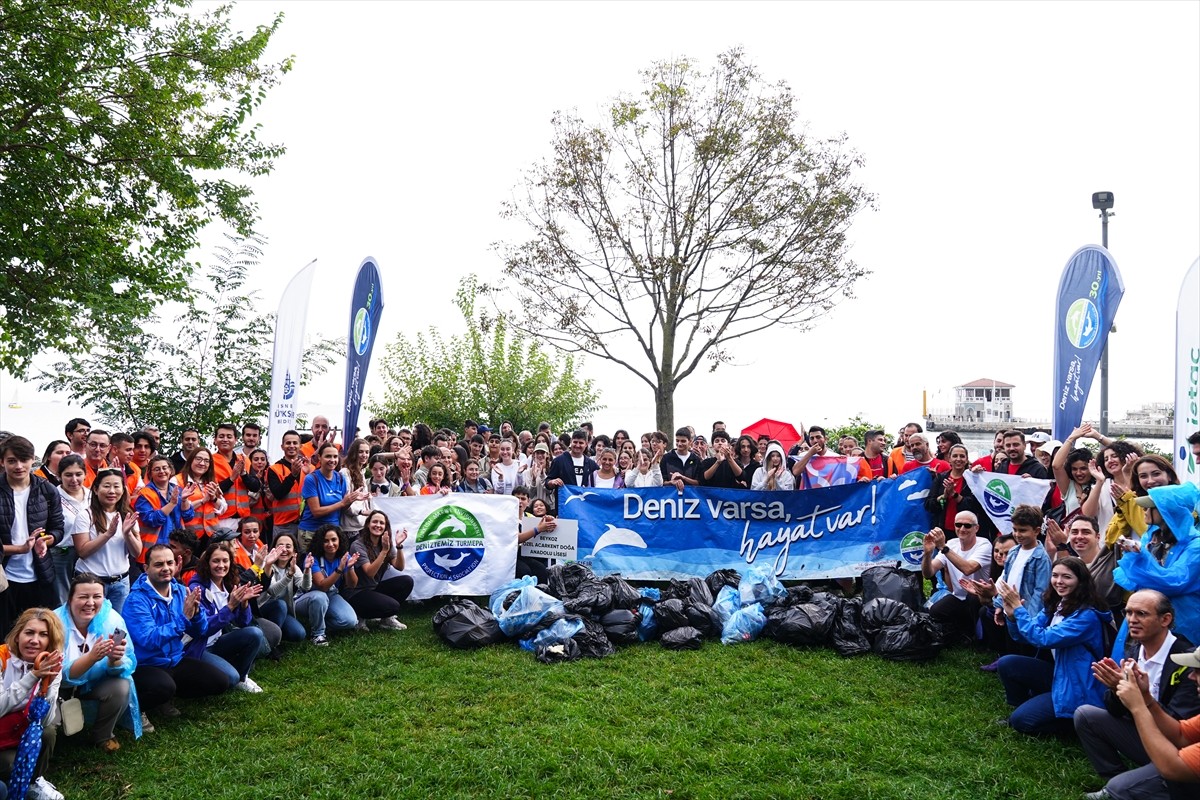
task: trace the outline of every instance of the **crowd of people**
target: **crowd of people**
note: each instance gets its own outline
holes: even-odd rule
[[[1003,722],[1019,732],[1075,735],[1107,785],[1089,798],[1192,797],[1200,772],[1200,541],[1195,519],[1200,489],[1180,482],[1170,461],[1081,425],[1064,442],[1015,430],[997,431],[993,450],[973,460],[955,432],[940,432],[932,443],[917,422],[903,427],[893,447],[882,429],[839,438],[832,450],[825,429],[812,425],[790,449],[769,437],[734,436],[718,421],[707,436],[685,426],[673,432],[595,434],[590,425],[558,435],[544,422],[536,432],[466,422],[462,432],[371,420],[369,433],[340,443],[325,417],[316,416],[307,435],[289,430],[278,440],[283,457],[271,463],[256,423],[218,425],[207,447],[199,430],[183,431],[178,450],[168,455],[156,430],[109,433],[77,418],[41,454],[21,435],[0,434],[0,542],[4,547],[0,620],[9,637],[1,648],[0,716],[20,714],[37,686],[52,703],[29,797],[62,797],[44,776],[60,725],[58,699],[96,704],[88,736],[107,753],[119,751],[118,724],[137,737],[154,730],[153,719],[179,716],[173,698],[264,691],[250,675],[259,658],[277,659],[289,642],[328,647],[333,632],[405,630],[398,616],[413,587],[401,548],[408,531],[395,529],[374,499],[465,492],[515,495],[532,524],[513,525],[519,542],[554,528],[558,488],[569,484],[603,489],[704,486],[765,491],[808,491],[814,474],[832,464],[843,480],[878,481],[923,468],[935,472],[920,570],[932,587],[929,613],[998,657],[981,668],[996,673],[1013,712]],[[1043,504],[1017,506],[1002,533],[965,477],[970,470],[1051,479]],[[522,556],[516,574],[545,577],[548,564]],[[14,750],[0,741],[0,773],[12,770]],[[1200,431],[1188,441],[1200,459]]]

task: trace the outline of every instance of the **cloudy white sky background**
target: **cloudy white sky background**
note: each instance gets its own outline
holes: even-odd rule
[[[379,259],[386,304],[375,358],[395,335],[435,326],[455,333],[462,325],[451,299],[459,278],[474,271],[486,282],[498,280],[501,264],[490,244],[527,235],[518,223],[502,222],[498,213],[531,163],[549,155],[551,114],[563,108],[595,120],[612,97],[639,89],[638,70],[653,61],[686,55],[708,66],[717,52],[740,45],[768,80],[789,83],[811,136],[846,135],[867,161],[858,178],[879,200],[851,226],[851,258],[873,272],[836,311],[808,333],[781,330],[736,344],[736,364],[686,379],[676,397],[676,421],[703,429],[719,417],[736,429],[765,415],[792,421],[837,423],[859,412],[892,428],[920,414],[923,389],[935,408],[952,404],[951,386],[984,376],[1012,383],[1017,415],[1047,417],[1050,408],[1054,297],[1061,268],[1080,245],[1100,242],[1100,222],[1089,201],[1094,190],[1116,193],[1109,245],[1125,279],[1126,293],[1110,343],[1112,416],[1173,395],[1174,308],[1183,274],[1200,253],[1200,2],[910,3],[603,2],[507,3],[268,2],[242,2],[234,17],[244,29],[286,12],[270,56],[295,55],[297,65],[258,113],[267,138],[289,147],[273,174],[254,183],[268,245],[260,272],[251,281],[273,309],[289,277],[314,257],[319,265],[309,317],[310,334],[345,335],[352,271],[367,254]],[[593,359],[581,368],[598,382],[606,409],[594,415],[598,430],[653,428],[653,396],[618,368]],[[344,366],[300,398],[303,408],[333,410],[339,405]],[[368,396],[383,394],[377,370],[367,384]],[[22,385],[23,403],[48,400]],[[10,428],[21,420],[5,408],[0,423]],[[1089,418],[1099,410],[1096,382]]]

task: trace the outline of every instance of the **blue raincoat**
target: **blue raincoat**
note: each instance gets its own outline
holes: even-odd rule
[[[77,694],[89,694],[100,681],[118,676],[130,682],[128,710],[118,723],[133,731],[136,739],[142,736],[141,714],[136,691],[132,678],[137,662],[133,644],[127,637],[125,655],[119,667],[114,669],[109,668],[107,657],[95,664],[77,680],[70,677],[70,669],[76,658],[64,654],[63,671],[63,683],[77,688]],[[119,613],[114,610],[110,601],[104,600],[98,612],[89,625],[88,632],[99,638],[107,638],[117,629],[128,630],[127,625]],[[64,630],[70,631],[75,627],[66,604],[54,610],[64,625]]]
[[[1017,608],[1012,619],[1007,622],[1008,628],[1014,639],[1027,642],[1037,647],[1055,650],[1054,669],[1051,693],[1056,718],[1072,718],[1075,710],[1082,705],[1102,705],[1106,687],[1094,678],[1090,664],[1100,659],[1103,652],[1102,625],[1111,623],[1112,613],[1088,607],[1078,609],[1055,625],[1051,625],[1052,613],[1044,608],[1034,617],[1023,604]]]
[[[1170,548],[1162,565],[1147,551],[1157,527],[1152,524],[1141,538],[1141,551],[1125,552],[1113,573],[1113,581],[1129,591],[1148,589],[1158,590],[1171,599],[1175,610],[1175,632],[1194,642],[1200,641],[1200,535],[1193,513],[1200,505],[1200,487],[1190,484],[1152,488],[1148,492],[1163,519],[1178,543]],[[1123,653],[1128,626],[1123,623],[1113,649],[1117,653]]]

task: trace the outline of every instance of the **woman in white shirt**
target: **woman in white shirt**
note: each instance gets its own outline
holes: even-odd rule
[[[60,460],[57,466],[59,482],[57,489],[61,502],[65,533],[62,540],[50,550],[55,571],[55,587],[60,600],[65,602],[74,576],[77,555],[74,548],[74,533],[87,533],[91,523],[91,491],[83,485],[86,478],[83,457],[76,455],[67,455]]]
[[[131,556],[135,560],[141,552],[142,544],[137,518],[131,507],[123,470],[106,469],[98,472],[92,487],[91,524],[86,532],[74,532],[74,543],[77,554],[76,573],[88,573],[96,576],[105,586],[105,596],[119,615],[130,588],[128,576]]]

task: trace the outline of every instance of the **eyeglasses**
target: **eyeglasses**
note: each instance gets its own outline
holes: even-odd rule
[[[957,529],[961,529],[977,527],[977,524],[973,523],[963,523],[955,522],[953,526]]]

